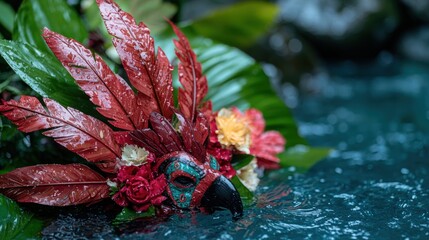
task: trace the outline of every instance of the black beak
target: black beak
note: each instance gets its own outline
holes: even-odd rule
[[[234,186],[228,179],[223,176],[221,176],[216,179],[208,189],[204,195],[201,201],[201,207],[208,208],[213,210],[217,208],[229,209],[232,214],[234,220],[239,219],[243,214],[243,207],[242,202],[240,196],[238,192]]]

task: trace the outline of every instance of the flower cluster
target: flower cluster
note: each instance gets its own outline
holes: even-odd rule
[[[234,154],[250,154],[255,156],[255,160],[239,172],[238,176],[249,188],[254,190],[259,182],[255,169],[258,167],[268,169],[274,169],[279,167],[279,159],[276,155],[284,151],[285,140],[281,134],[275,131],[270,131],[264,132],[265,128],[265,121],[261,112],[255,109],[250,109],[243,113],[235,107],[230,109],[221,109],[220,111],[213,113],[211,121],[211,133],[208,148],[208,152],[218,160],[222,174],[229,178],[234,177],[237,173],[231,165],[231,161]]]
[[[155,159],[154,155],[148,152],[144,148],[140,148],[134,145],[125,145],[122,149],[123,151],[122,158],[120,162],[121,166],[117,176],[111,184],[111,187],[116,188],[117,192],[113,195],[112,199],[119,205],[124,207],[129,206],[139,212],[145,211],[152,205],[159,206],[167,198],[162,195],[167,185],[166,177],[162,175],[155,177],[150,165]]]

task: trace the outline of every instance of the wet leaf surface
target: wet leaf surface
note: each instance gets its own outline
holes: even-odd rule
[[[52,0],[48,1],[42,0],[26,0],[21,4],[17,13],[13,33],[13,40],[24,42],[34,46],[40,51],[50,54],[52,54],[42,38],[42,29],[46,27],[65,36],[73,38],[80,42],[83,42],[87,39],[88,35],[86,28],[78,14],[64,0]]]
[[[243,2],[221,9],[213,11],[208,15],[194,20],[191,24],[191,28],[193,28],[197,34],[232,46],[241,47],[247,47],[251,45],[262,35],[269,30],[278,14],[279,8],[274,4],[266,2],[250,2]]]
[[[31,214],[21,209],[18,204],[6,197],[0,194],[0,239],[37,239],[39,235],[43,225],[42,221],[37,219]]]

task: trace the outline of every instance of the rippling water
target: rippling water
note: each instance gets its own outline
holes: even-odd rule
[[[112,218],[104,206],[93,207],[88,213],[80,207],[62,211],[43,232],[45,238],[143,239],[147,238],[166,239],[321,239],[429,239],[429,71],[411,66],[401,65],[397,73],[387,77],[376,76],[355,78],[349,77],[321,77],[313,80],[321,85],[314,94],[302,94],[297,100],[299,104],[294,111],[300,124],[300,131],[313,145],[334,147],[336,151],[305,174],[295,173],[293,168],[268,173],[263,179],[257,193],[258,201],[254,206],[246,209],[244,217],[234,223],[228,212],[217,212],[212,215],[186,213],[165,219],[150,220],[144,219],[113,229],[110,224]]]

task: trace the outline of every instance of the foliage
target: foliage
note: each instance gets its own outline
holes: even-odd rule
[[[303,170],[307,169],[329,153],[329,149],[310,148],[304,138],[299,136],[295,122],[290,111],[271,87],[269,79],[259,64],[238,49],[219,43],[218,41],[237,46],[247,46],[256,40],[258,36],[269,28],[278,9],[271,4],[257,3],[241,3],[229,9],[224,9],[188,24],[185,31],[208,79],[209,91],[206,98],[212,100],[215,111],[222,107],[236,106],[243,110],[250,107],[259,109],[265,117],[267,130],[278,130],[287,140],[287,150],[280,157],[282,166],[294,166]],[[53,56],[41,35],[43,26],[77,40],[72,43],[77,52],[81,50],[78,42],[85,43],[88,37],[84,24],[77,13],[62,0],[47,1],[41,0],[25,0],[17,12],[12,35],[14,41],[0,40],[0,54],[19,77],[41,96],[52,98],[65,107],[72,107],[99,118],[101,122],[82,117],[83,121],[89,121],[99,126],[104,126],[105,117],[111,119],[110,123],[123,130],[123,125],[114,123],[121,114],[105,115],[109,106],[103,104],[108,97],[97,102],[90,93],[92,87],[103,85],[102,80],[85,90],[93,102],[100,106],[97,113],[86,95],[79,88],[71,76],[78,78],[79,70],[91,68],[102,62],[101,58],[88,51],[83,60],[91,59],[92,63],[84,66],[66,61],[66,52],[59,53],[63,47],[70,47],[69,42],[60,47],[59,42],[68,39],[56,39],[57,49],[51,47],[66,69]],[[130,41],[122,40],[123,31],[117,31],[115,40],[122,50],[122,57],[140,57],[138,62],[130,63],[124,62],[125,71],[135,68],[141,72],[150,71],[140,64],[146,60],[140,52],[128,51],[138,46]],[[162,4],[158,0],[146,1],[146,8],[137,6],[135,1],[121,2],[140,14],[152,6],[160,11],[149,11],[158,24],[161,15],[171,16],[175,10],[170,5]],[[31,100],[24,100],[20,103],[36,105],[42,115],[48,116],[59,109],[62,113],[56,117],[64,116],[72,109],[62,108],[49,101],[45,102],[50,112],[43,112],[44,108],[35,97]],[[17,140],[11,137],[21,134],[8,122],[1,122],[1,143]],[[232,181],[240,193],[245,206],[252,206],[254,199],[253,195],[235,176]],[[171,57],[173,51],[171,41],[173,36],[170,30],[156,36],[159,43]],[[155,60],[154,46],[149,46],[150,57],[156,64],[154,68],[169,68],[167,58],[159,51]],[[124,209],[115,222],[119,223],[136,217],[149,216],[154,212],[137,215],[130,214],[130,210]],[[151,95],[130,75],[129,81],[134,84],[139,91],[148,96]],[[91,19],[93,15],[88,9],[86,16],[93,28],[99,24],[95,18]],[[8,80],[0,83],[0,89],[6,89],[10,92],[14,91]],[[251,159],[246,157],[235,164],[236,169],[247,164]],[[121,84],[126,82],[118,75],[110,70],[108,77],[117,79]],[[33,130],[37,127],[27,121],[20,129]],[[7,206],[10,215],[17,211],[6,202],[0,205],[0,209]],[[43,121],[36,121],[40,128],[57,128],[57,125],[40,125]],[[169,101],[167,105],[160,107],[160,111],[167,111],[173,104]],[[17,166],[10,165],[5,169],[0,169],[1,173],[8,172]],[[8,233],[13,233],[14,226],[5,225]],[[66,136],[49,131],[50,135],[62,138]],[[222,26],[221,30],[209,27],[215,24]],[[250,8],[259,14],[254,15],[248,14]],[[131,89],[126,89],[129,97],[134,94]],[[27,115],[28,119],[34,120],[34,116]],[[4,197],[0,196],[0,201],[6,201]],[[99,73],[95,67],[94,76]],[[157,73],[150,73],[154,79]],[[10,25],[5,25],[6,29],[11,29]],[[99,137],[107,136],[100,132]],[[101,67],[107,70],[107,65]],[[168,79],[172,76],[162,76]],[[72,151],[80,152],[76,148]],[[61,121],[66,122],[65,117]]]
[[[159,0],[147,0],[143,1],[139,0],[116,0],[116,3],[125,11],[130,13],[136,20],[136,22],[144,22],[151,29],[153,33],[157,33],[165,29],[168,25],[165,20],[165,18],[170,18],[177,12],[176,6],[170,3]],[[106,38],[110,38],[109,37],[100,16],[98,8],[94,0],[84,0],[82,4],[87,21],[91,30],[101,30]],[[110,40],[105,43],[110,44]]]
[[[235,176],[231,179],[231,183],[232,182],[239,193],[244,207],[248,207],[253,205],[254,203],[254,196],[252,192],[243,185],[243,184],[237,176]]]
[[[55,57],[50,54],[40,51],[30,44],[6,40],[0,40],[0,54],[14,71],[19,75],[22,80],[36,92],[42,96],[51,98],[57,101],[64,106],[70,106],[88,113],[93,113],[94,110],[89,101],[87,96],[80,90],[74,80]]]
[[[323,157],[328,155],[333,150],[329,148],[317,147],[316,148],[303,145],[297,145],[288,149],[283,153],[279,155],[280,160],[281,158],[280,165],[283,167],[295,167],[297,171],[304,172],[309,169],[315,164]]]
[[[190,23],[189,27],[193,29],[197,34],[232,46],[243,48],[251,46],[262,34],[267,32],[271,28],[280,9],[274,3],[250,1],[248,2],[243,2],[218,10],[214,11],[207,15],[195,20]]]
[[[137,212],[132,209],[128,208],[127,207],[122,209],[122,210],[116,217],[113,221],[112,223],[116,225],[118,224],[125,223],[132,221],[139,218],[150,217],[155,216],[155,209],[152,205],[147,211],[143,212]]]
[[[50,53],[49,49],[42,38],[42,29],[46,27],[65,36],[73,38],[80,42],[84,42],[87,38],[88,34],[82,21],[78,14],[63,0],[24,0],[18,11],[14,25],[13,36],[13,40],[24,42],[36,47],[40,51]]]
[[[93,203],[109,196],[109,188],[106,183],[106,179],[85,165],[79,164],[59,165],[61,164],[48,164],[44,165],[40,164],[38,165],[25,167],[16,169],[6,174],[0,176],[0,189],[3,194],[19,202],[27,202],[55,206],[64,206],[81,204],[86,203]]]
[[[240,155],[233,155],[231,162],[232,165],[235,170],[238,170],[244,167],[250,163],[254,158],[254,156],[252,155],[242,154]]]
[[[0,238],[5,240],[10,239],[35,239],[39,233],[42,229],[42,222],[39,220],[33,217],[33,215],[28,213],[20,208],[17,203],[2,195],[0,195]]]
[[[10,33],[11,33],[13,29],[13,25],[14,21],[15,13],[12,7],[5,3],[0,1],[0,26],[2,26]]]

